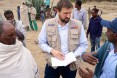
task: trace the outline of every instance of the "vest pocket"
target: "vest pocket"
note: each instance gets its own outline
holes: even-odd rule
[[[57,37],[56,39],[56,34],[54,32],[50,32],[49,31],[48,36],[47,38],[49,43],[52,48],[55,48],[56,47]]]
[[[75,51],[78,47],[79,39],[79,34],[78,29],[71,29],[70,32],[71,32],[70,37],[70,41],[71,43],[70,44],[71,50]]]
[[[70,37],[73,38],[77,39],[78,37],[79,39],[78,29],[72,29],[70,30],[71,34]]]
[[[55,36],[55,31],[51,30],[53,31],[49,30],[47,32],[47,37],[48,41],[51,41],[56,40],[52,37]]]
[[[56,48],[56,42],[54,42],[50,43],[53,45],[50,47],[55,48]]]
[[[71,40],[71,44],[78,44],[79,37],[78,30],[76,29],[71,29],[71,33],[70,36]]]
[[[71,50],[75,51],[78,47],[78,44],[72,44],[71,46]]]
[[[70,43],[71,47],[71,51],[72,49],[73,51],[77,49],[78,48],[78,44],[79,42],[77,37],[76,39],[74,38],[72,39],[71,40],[71,45]]]
[[[56,35],[53,35],[52,38],[52,42],[51,40],[52,44],[51,42],[53,48],[57,47],[56,46],[57,39]]]

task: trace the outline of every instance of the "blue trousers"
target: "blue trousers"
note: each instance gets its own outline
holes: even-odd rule
[[[44,78],[59,78],[61,74],[62,78],[75,78],[76,76],[76,74],[77,70],[73,71],[70,70],[69,66],[63,67],[57,67],[57,69],[52,68],[52,67],[47,64],[45,70],[45,74]]]
[[[100,49],[100,37],[95,37],[97,38],[90,38],[91,48],[91,52],[94,52],[95,50],[96,48],[96,51],[99,47]]]

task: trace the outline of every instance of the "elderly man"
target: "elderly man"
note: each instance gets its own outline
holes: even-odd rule
[[[11,22],[17,30],[21,32],[24,36],[25,39],[25,37],[26,32],[23,24],[22,21],[16,20],[14,19],[14,15],[12,11],[10,10],[6,10],[4,13],[5,18]],[[25,47],[26,45],[25,40],[24,38],[23,43]]]
[[[0,72],[1,70],[0,74],[0,78],[39,78],[38,70],[37,65],[32,55],[31,56],[31,52],[23,46],[21,42],[16,39],[16,34],[15,27],[13,25],[6,21],[0,20]]]

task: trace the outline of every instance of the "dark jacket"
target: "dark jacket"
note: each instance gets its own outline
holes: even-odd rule
[[[96,57],[98,58],[99,62],[96,66],[94,74],[94,78],[99,78],[101,76],[102,70],[105,60],[107,57],[110,51],[110,43],[109,42],[105,42],[105,44],[99,49],[98,54]],[[117,78],[117,67],[116,65],[115,78]]]
[[[94,17],[91,18],[89,24],[88,31],[87,29],[87,34],[91,33],[90,34],[90,38],[95,39],[96,37],[100,37],[102,33],[102,29],[103,27],[100,22],[101,22],[102,19],[99,15],[95,20]]]

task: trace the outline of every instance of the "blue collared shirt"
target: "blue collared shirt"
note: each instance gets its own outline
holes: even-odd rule
[[[101,78],[115,78],[115,71],[117,64],[117,53],[114,53],[114,49],[115,48],[111,47],[111,50],[108,55],[105,61],[102,69],[102,73],[100,77]]]
[[[82,8],[79,10],[76,9],[78,8],[74,8],[72,18],[78,20],[80,20],[85,28],[86,26],[87,18],[87,14],[86,10]]]
[[[102,29],[103,27],[100,23],[102,19],[99,15],[95,20],[93,17],[90,19],[89,26],[87,32],[88,33],[90,33],[90,38],[93,38],[100,37],[102,33]]]

